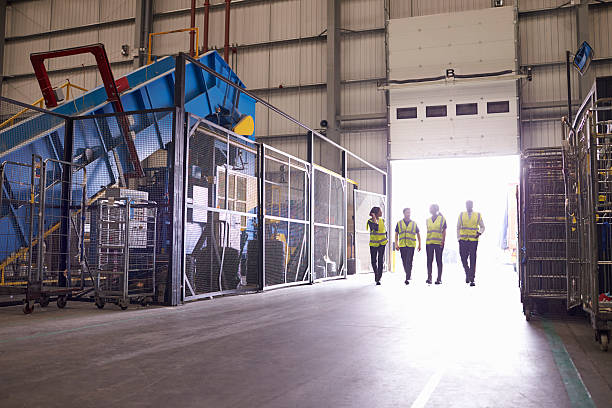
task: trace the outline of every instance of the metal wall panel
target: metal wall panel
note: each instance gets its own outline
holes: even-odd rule
[[[100,0],[64,0],[60,1],[52,1],[51,24],[51,29],[64,29],[64,28],[90,24],[98,22],[99,15],[101,4]]]
[[[590,39],[590,43],[596,51],[596,58],[605,57],[612,57],[612,7],[600,7],[591,10],[590,17],[592,30]]]
[[[360,30],[378,28],[383,28],[385,23],[384,20],[384,0],[341,0],[341,28],[347,30]]]
[[[544,14],[538,14],[528,15],[521,17],[519,25],[520,55],[520,60],[522,65],[537,64],[565,61],[565,50],[577,50],[577,42],[575,18],[572,12],[563,9]]]
[[[17,41],[12,41],[5,44],[4,65],[4,75],[7,76],[32,72],[32,67],[29,57],[30,53],[49,49],[49,39],[43,38],[36,38],[36,39]],[[30,81],[36,82],[35,78],[30,78]],[[11,81],[11,79],[4,78],[4,81]],[[11,97],[8,94],[3,94],[3,96]]]
[[[7,6],[7,12],[6,37],[26,35],[46,31],[50,29],[51,0],[39,0],[35,1],[14,2]]]
[[[391,18],[402,18],[416,16],[420,16],[444,13],[450,13],[473,10],[491,8],[491,0],[390,0],[390,12]],[[504,5],[509,6],[515,3],[511,0],[507,0]],[[532,0],[526,1],[531,2]]]
[[[386,112],[385,93],[377,88],[376,82],[369,82],[367,83],[358,83],[346,84],[341,87],[341,115],[349,115]]]
[[[379,79],[385,77],[385,37],[384,33],[373,32],[363,33],[364,34],[343,37],[341,43],[341,77],[345,80],[354,80],[375,78]]]
[[[324,116],[326,107],[326,96],[324,90],[315,88],[304,88],[269,92],[267,93],[261,92],[259,96],[297,119],[308,126],[318,128],[320,121]],[[256,111],[255,137],[265,136],[305,134],[305,131],[287,120],[257,104]]]

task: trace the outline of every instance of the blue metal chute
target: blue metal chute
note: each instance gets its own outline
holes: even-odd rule
[[[113,105],[108,102],[105,88],[101,86],[50,110],[57,114],[82,117],[74,122],[74,155],[82,161],[86,151],[91,155],[86,162],[88,182],[87,199],[95,196],[101,189],[119,183],[119,168],[125,175],[131,171],[131,163],[116,115],[99,116],[114,113]],[[255,100],[244,94],[236,95],[238,91],[192,64],[188,64],[186,68],[185,89],[186,111],[210,120],[230,129],[245,115],[255,116]],[[8,128],[0,130],[0,162],[11,161],[30,164],[33,155],[59,160],[63,158],[64,144],[64,121],[61,117],[50,114],[36,114]],[[175,58],[165,57],[148,66],[140,68],[126,75],[129,88],[121,94],[121,101],[126,112],[174,107],[174,78]],[[129,115],[129,128],[141,162],[160,149],[165,149],[172,138],[172,110],[150,113]],[[22,206],[15,209],[3,208],[0,214],[0,228],[5,228],[15,234],[15,248],[0,248],[0,264],[4,261],[7,253],[29,245],[28,236],[16,222],[14,211],[26,210]],[[240,86],[245,86],[216,51],[211,51],[199,57],[199,61]],[[11,195],[10,187],[1,193],[6,197]],[[91,120],[81,118],[91,116]]]

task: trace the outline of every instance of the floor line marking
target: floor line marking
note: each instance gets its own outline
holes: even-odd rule
[[[411,408],[424,408],[433,393],[438,385],[441,379],[444,374],[445,370],[444,368],[440,369],[432,375],[425,386],[411,406]]]
[[[552,322],[548,320],[543,320],[542,325],[551,349],[555,363],[560,373],[562,380],[571,403],[572,407],[596,408],[593,400],[568,352],[567,351],[560,337],[555,330]]]

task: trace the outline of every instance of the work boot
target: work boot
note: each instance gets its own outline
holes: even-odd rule
[[[439,278],[438,280],[436,280],[435,284],[438,285],[442,284],[442,282]]]
[[[427,279],[426,282],[428,284],[432,284],[432,283],[431,279]]]
[[[382,282],[378,281],[377,280],[376,285],[381,285],[381,283]]]
[[[405,285],[409,285],[409,281],[407,278],[405,281]]]
[[[471,281],[473,282],[470,282],[470,286],[473,287],[475,286],[475,282]]]

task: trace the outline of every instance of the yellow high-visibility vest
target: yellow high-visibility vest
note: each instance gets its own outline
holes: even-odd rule
[[[478,241],[478,237],[477,234],[479,230],[479,226],[481,217],[480,213],[476,212],[472,212],[471,216],[466,212],[462,212],[460,215],[460,221],[459,240],[468,241]]]
[[[383,219],[379,217],[378,222],[378,227],[376,231],[371,229],[369,223],[369,219],[367,223],[367,229],[370,230],[370,239],[369,246],[373,247],[377,247],[386,245],[388,241],[387,236],[385,224]]]
[[[399,238],[399,247],[416,247],[416,223],[412,220],[407,223],[403,219],[398,222],[397,226]]]
[[[434,222],[430,216],[427,220],[427,235],[426,244],[434,244],[441,245],[442,243],[445,221],[443,215],[439,215]]]

